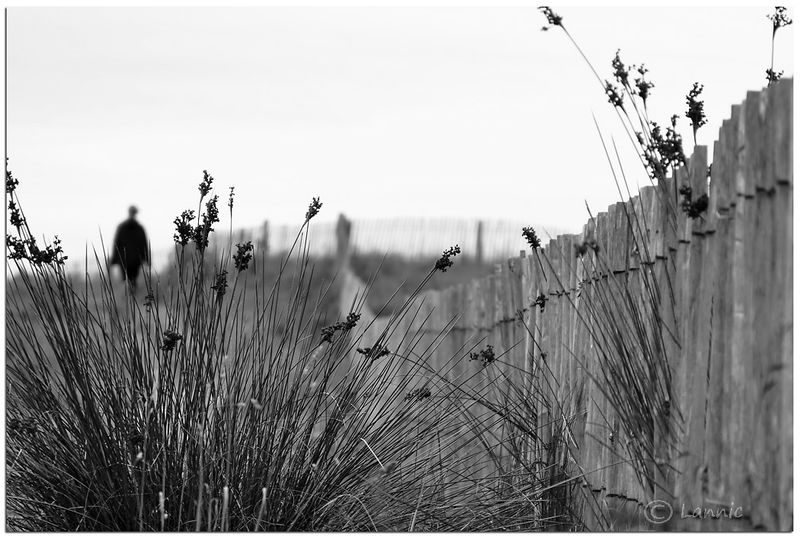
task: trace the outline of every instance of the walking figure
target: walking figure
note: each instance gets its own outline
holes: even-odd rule
[[[134,205],[129,210],[129,218],[121,223],[118,227],[114,239],[111,265],[119,265],[121,269],[123,282],[127,282],[135,290],[136,284],[141,266],[145,263],[149,263],[149,249],[145,230],[136,219],[137,209]]]

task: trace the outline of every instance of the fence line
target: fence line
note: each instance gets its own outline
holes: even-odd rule
[[[373,219],[348,219],[352,225],[351,239],[353,250],[357,253],[397,254],[408,258],[437,257],[445,247],[458,242],[468,257],[481,257],[486,260],[501,260],[510,252],[524,248],[525,244],[520,233],[522,226],[529,224],[510,220],[454,218],[432,218],[401,217]],[[234,230],[234,240],[252,240],[256,245],[275,253],[288,251],[300,227],[289,225],[275,225],[265,221],[260,227]],[[315,256],[334,256],[336,252],[336,221],[315,220],[310,221],[310,255]],[[549,233],[558,234],[562,229],[549,229]]]
[[[530,225],[521,221],[456,218],[409,218],[357,219],[350,221],[352,227],[351,238],[353,251],[358,254],[398,255],[408,259],[434,258],[440,255],[442,250],[452,244],[460,244],[465,256],[481,261],[498,261],[506,257],[508,252],[518,251],[526,246],[520,232],[522,226]],[[259,227],[234,229],[231,239],[233,243],[252,241],[259,256],[262,252],[279,255],[285,254],[292,245],[299,231],[299,225],[274,225],[265,220]],[[318,258],[336,256],[336,232],[337,222],[311,220],[310,227],[309,255]],[[152,250],[152,266],[159,271],[170,267],[175,255],[174,245]],[[227,244],[229,232],[222,230],[211,237],[211,250],[223,243]],[[554,234],[562,232],[560,228],[548,228],[547,232]]]
[[[428,258],[433,259],[439,256],[443,249],[453,244],[460,244],[465,256],[481,261],[500,261],[509,253],[526,247],[520,232],[521,228],[530,224],[521,221],[490,219],[401,217],[376,219],[347,219],[352,229],[350,236],[353,252],[357,254],[398,255],[408,259]],[[300,225],[275,225],[266,220],[257,227],[234,229],[231,238],[232,243],[252,241],[259,257],[262,252],[279,255],[285,254],[291,247],[299,231]],[[336,232],[338,221],[321,221],[314,219],[309,224],[309,255],[318,258],[336,256],[337,249]],[[154,250],[152,256],[154,269],[161,270],[170,267],[175,255],[174,245]],[[221,229],[210,237],[211,250],[228,241],[228,230]],[[554,235],[561,232],[561,228],[547,228],[547,232]]]
[[[432,334],[447,332],[430,360],[436,367],[459,355],[461,359],[448,377],[478,373],[474,390],[484,390],[503,375],[520,383],[552,384],[549,400],[531,419],[544,426],[538,445],[545,445],[561,423],[571,423],[576,452],[560,454],[576,473],[586,473],[583,490],[609,509],[602,513],[587,509],[585,519],[630,517],[616,524],[636,529],[648,526],[642,511],[654,499],[664,500],[675,514],[662,529],[701,530],[792,529],[792,163],[792,80],[785,80],[762,91],[750,93],[721,126],[709,170],[706,147],[698,147],[676,177],[645,188],[628,201],[615,203],[584,226],[583,233],[555,237],[533,256],[521,255],[497,266],[496,274],[445,290],[427,292],[420,298],[420,315],[405,322],[413,331],[429,313],[424,329]],[[622,326],[629,343],[617,353],[642,354],[624,359],[643,369],[620,384],[610,375],[615,357],[602,355],[614,342],[609,330]],[[709,207],[693,220],[681,208],[680,186],[692,186],[691,201],[707,193]],[[346,270],[342,281],[341,311],[346,312],[364,284]],[[502,359],[484,368],[467,358],[469,350],[491,344]],[[650,415],[653,423],[634,436],[626,426],[630,406]],[[727,509],[721,519],[682,518],[696,509]],[[647,445],[654,452],[646,468],[636,465],[635,448]],[[388,321],[379,318],[361,339],[376,340]],[[627,305],[619,311],[597,313],[608,301]],[[581,254],[575,249],[589,240],[600,248]],[[664,402],[650,397],[663,389]],[[656,367],[660,360],[666,365],[663,374]],[[604,318],[617,325],[602,326]]]

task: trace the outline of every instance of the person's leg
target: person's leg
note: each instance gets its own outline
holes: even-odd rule
[[[130,286],[135,291],[137,287],[137,281],[141,266],[137,264],[129,265],[127,272]]]

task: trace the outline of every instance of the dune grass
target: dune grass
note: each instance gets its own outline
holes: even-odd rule
[[[420,348],[420,334],[403,334],[400,347],[388,351],[385,340],[405,317],[420,315],[414,300],[458,251],[439,259],[406,298],[395,302],[391,321],[378,342],[362,342],[363,329],[372,321],[360,319],[361,298],[347,317],[330,325],[324,304],[330,285],[315,285],[315,267],[308,255],[308,222],[322,206],[314,199],[292,249],[267,279],[267,271],[253,272],[253,253],[246,244],[211,251],[206,245],[219,216],[207,175],[201,184],[198,215],[176,220],[176,263],[171,275],[144,274],[144,287],[137,294],[111,280],[106,258],[96,253],[81,282],[66,274],[59,244],[38,248],[18,201],[16,179],[7,171],[7,195],[16,210],[10,244],[7,311],[7,529],[35,531],[280,530],[386,531],[525,530],[581,527],[573,497],[563,488],[572,481],[533,462],[530,450],[538,428],[526,422],[533,402],[523,400],[505,410],[488,408],[486,398],[448,380],[446,373],[431,371],[427,358],[436,346]],[[503,443],[517,471],[500,473],[494,452]],[[512,440],[494,438],[492,432],[507,423],[519,430]],[[421,372],[430,383],[418,386]]]

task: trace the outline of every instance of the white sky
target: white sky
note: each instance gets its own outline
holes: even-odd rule
[[[257,8],[10,8],[7,12],[7,148],[10,168],[21,181],[19,195],[36,233],[61,236],[68,254],[81,259],[86,242],[98,244],[101,230],[107,242],[133,202],[155,248],[170,244],[173,218],[184,209],[196,208],[196,186],[206,168],[214,175],[221,200],[231,184],[237,188],[234,226],[255,226],[265,219],[300,224],[311,196],[321,196],[324,205],[320,218],[398,216],[455,216],[520,219],[578,231],[586,219],[584,199],[598,212],[618,199],[592,119],[594,112],[605,134],[615,136],[625,154],[631,179],[645,185],[646,179],[595,79],[561,30],[539,31],[546,19],[533,7],[267,7]],[[711,145],[732,104],[765,85],[764,72],[769,64],[772,7],[765,4],[754,7],[555,7],[603,77],[611,78],[610,61],[618,47],[626,63],[645,63],[656,86],[650,102],[651,118],[663,124],[672,113],[684,114],[684,96],[696,80],[702,82],[709,124],[700,130],[698,143]],[[778,31],[775,68],[793,74],[793,25]],[[687,154],[691,146],[691,128],[681,119]]]

